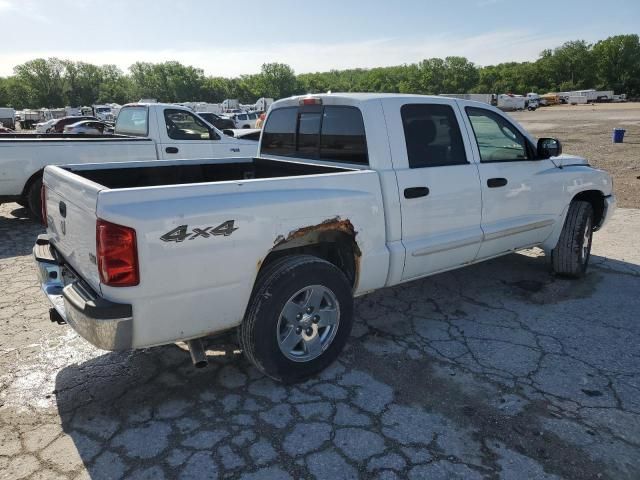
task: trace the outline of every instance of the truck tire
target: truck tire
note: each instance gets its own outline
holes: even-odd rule
[[[567,215],[558,243],[551,253],[552,267],[556,274],[573,278],[580,278],[585,274],[589,261],[592,242],[594,211],[591,203],[584,201],[575,201],[570,204]]]
[[[279,259],[260,273],[251,297],[244,320],[239,329],[240,344],[246,356],[261,372],[277,381],[292,383],[302,380],[319,372],[331,364],[341,352],[350,334],[353,321],[353,305],[352,288],[344,273],[331,263],[311,255],[296,255]]]
[[[41,220],[42,214],[41,192],[42,186],[42,178],[36,178],[31,184],[28,188],[27,193],[27,205],[30,212],[33,217],[38,220]]]

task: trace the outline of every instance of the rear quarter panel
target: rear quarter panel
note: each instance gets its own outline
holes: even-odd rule
[[[275,244],[296,230],[338,217],[351,222],[357,234],[356,240],[362,253],[356,294],[382,287],[386,280],[389,260],[385,240],[385,227],[378,175],[371,170],[345,173],[209,184],[183,185],[100,191],[98,199],[97,217],[136,229],[141,277],[140,286],[125,288],[102,287],[102,294],[109,300],[133,304],[134,317],[134,347],[156,345],[200,336],[237,326],[242,321],[260,265]],[[180,242],[160,240],[162,236],[184,224],[190,233],[195,228],[215,227],[233,219],[235,230],[228,236],[191,236]]]

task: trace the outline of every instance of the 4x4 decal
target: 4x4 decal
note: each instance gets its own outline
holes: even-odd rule
[[[228,220],[216,227],[211,226],[203,228],[194,228],[190,231],[188,231],[188,225],[181,225],[161,236],[160,239],[165,242],[181,242],[185,240],[193,240],[197,238],[208,238],[216,236],[228,236],[238,229],[238,228],[234,226],[234,220]]]

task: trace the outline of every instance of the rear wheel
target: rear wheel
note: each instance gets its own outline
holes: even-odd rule
[[[42,178],[38,178],[32,182],[27,191],[27,205],[29,209],[32,216],[37,219],[41,221],[42,211],[41,194],[42,182]]]
[[[261,371],[275,380],[290,383],[302,380],[324,369],[334,361],[342,350],[349,336],[353,320],[353,301],[350,284],[342,271],[332,264],[316,257],[305,255],[286,257],[277,261],[260,274],[244,320],[240,328],[240,341],[246,356]]]
[[[581,201],[574,201],[570,205],[558,243],[551,253],[553,270],[556,274],[574,278],[582,277],[585,273],[589,262],[592,240],[594,215],[592,206],[589,202]]]

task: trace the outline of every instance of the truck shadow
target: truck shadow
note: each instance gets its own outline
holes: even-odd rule
[[[141,467],[175,478],[204,448],[218,466],[228,461],[209,439],[214,433],[234,441],[245,433],[249,438],[266,437],[280,453],[287,433],[309,420],[334,417],[309,417],[285,404],[291,397],[310,402],[319,381],[333,392],[326,408],[333,410],[349,393],[335,381],[337,369],[363,372],[392,386],[396,396],[428,409],[440,404],[458,403],[458,399],[442,397],[460,388],[460,375],[468,374],[467,367],[434,350],[425,338],[433,329],[435,341],[445,333],[436,331],[434,325],[445,322],[482,320],[482,315],[490,315],[491,324],[479,322],[474,336],[494,334],[497,325],[519,330],[523,339],[530,333],[527,326],[515,327],[510,313],[521,309],[530,313],[532,319],[545,316],[557,304],[572,302],[582,311],[589,312],[595,302],[602,302],[600,289],[616,289],[620,282],[640,283],[640,266],[596,256],[592,257],[593,268],[584,280],[577,282],[557,278],[551,275],[547,258],[516,254],[375,293],[357,300],[357,317],[352,338],[340,361],[317,378],[298,386],[283,386],[263,377],[233,345],[210,345],[208,349],[209,367],[202,369],[193,368],[188,353],[172,345],[137,351],[101,354],[95,349],[86,361],[63,368],[56,376],[55,393],[63,429],[71,438],[90,477],[95,479],[134,475]],[[442,391],[425,392],[414,380],[401,383],[402,375],[389,375],[389,361],[411,361],[416,370],[430,371],[432,366],[444,361],[459,377],[445,377]],[[505,369],[522,361],[521,350],[511,347],[499,354]],[[479,365],[496,364],[497,355],[491,350],[480,350],[473,353]],[[238,454],[244,464],[253,462],[247,446],[224,441]],[[208,471],[206,461],[194,477],[217,476],[216,471]],[[482,377],[478,381],[491,391],[495,391],[496,380]],[[565,338],[556,331],[559,341],[572,342],[573,330],[569,329]],[[508,315],[500,313],[493,304],[509,304]],[[548,460],[562,464],[562,450]],[[559,317],[558,322],[572,323],[574,319]],[[313,408],[323,408],[317,396]],[[614,339],[602,338],[604,344]],[[588,465],[587,458],[578,463]]]

